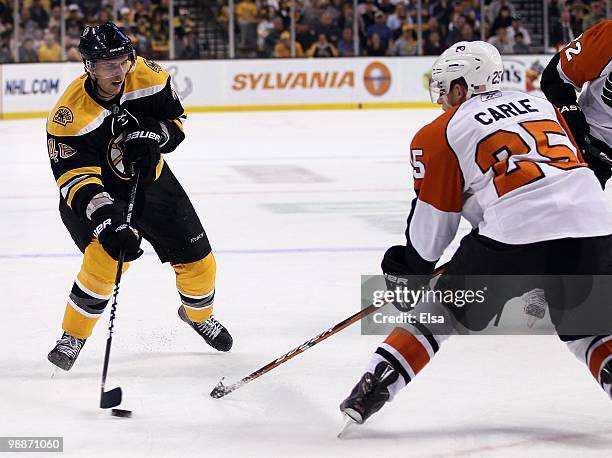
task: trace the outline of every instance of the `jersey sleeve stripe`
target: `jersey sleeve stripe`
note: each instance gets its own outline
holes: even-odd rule
[[[184,132],[184,129],[183,124],[180,119],[176,119],[172,121],[181,131],[182,132]]]
[[[91,166],[83,167],[72,169],[66,172],[60,176],[57,180],[57,184],[60,188],[64,186],[68,182],[74,178],[80,175],[101,175],[101,167]]]
[[[71,187],[83,180],[87,179],[91,175],[80,175],[69,182],[60,188],[60,191],[63,197],[66,198]]]
[[[157,85],[145,88],[137,89],[133,91],[127,93],[123,95],[121,99],[121,103],[122,103],[128,100],[133,100],[139,98],[146,97],[157,93],[161,91],[166,87],[166,83]]]
[[[72,187],[68,193],[66,200],[68,206],[72,208],[71,204],[74,197],[77,192],[82,188],[87,185],[95,184],[101,186],[102,186],[102,181],[97,177],[91,177],[79,182]]]

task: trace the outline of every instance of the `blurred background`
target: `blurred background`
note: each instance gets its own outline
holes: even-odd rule
[[[150,59],[239,59],[261,58],[437,55],[453,43],[464,40],[485,40],[495,45],[502,54],[552,53],[601,20],[612,17],[612,0],[370,0],[0,0],[0,63],[81,61],[78,51],[79,36],[85,26],[113,21],[129,33],[140,55]]]

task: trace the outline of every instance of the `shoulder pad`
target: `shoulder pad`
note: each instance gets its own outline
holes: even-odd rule
[[[72,82],[65,91],[58,102],[50,113],[47,120],[47,131],[50,135],[57,136],[76,136],[85,134],[95,129],[103,120],[106,110],[92,99],[87,93],[84,86],[87,76],[88,75],[84,74]]]

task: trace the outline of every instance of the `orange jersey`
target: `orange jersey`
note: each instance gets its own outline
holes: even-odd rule
[[[560,58],[557,70],[562,79],[567,83],[572,85],[581,92],[579,103],[591,128],[591,135],[612,146],[612,20],[605,20],[592,27],[566,46],[559,54]]]
[[[416,133],[411,144],[411,160],[413,167],[415,189],[418,195],[408,230],[410,241],[421,257],[428,261],[437,261],[455,236],[461,217],[465,217],[483,235],[506,244],[523,244],[569,237],[601,236],[612,233],[612,212],[593,172],[587,168],[566,124],[556,108],[544,99],[519,92],[498,92],[473,96],[462,105],[445,113]]]

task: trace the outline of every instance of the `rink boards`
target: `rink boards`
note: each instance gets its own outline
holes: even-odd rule
[[[176,92],[190,112],[326,109],[411,108],[432,108],[428,90],[430,71],[435,57],[392,58],[276,59],[195,61],[168,61],[159,63],[171,73]],[[83,65],[79,63],[37,63],[33,64],[9,64],[0,66],[0,80],[2,84],[2,95],[0,99],[0,119],[45,117],[71,81],[83,73]],[[504,57],[504,88],[538,93],[541,74],[552,55],[518,55]]]

